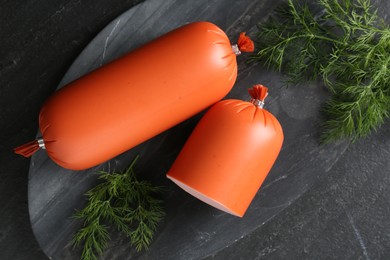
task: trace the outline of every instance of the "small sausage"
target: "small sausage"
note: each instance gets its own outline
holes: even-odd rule
[[[185,144],[166,176],[186,191],[203,201],[219,209],[234,215],[242,217],[273,165],[280,151],[284,137],[281,125],[271,113],[262,108],[268,90],[263,86],[257,85],[250,91],[253,98],[251,102],[230,99],[219,102],[210,108],[202,118]]]

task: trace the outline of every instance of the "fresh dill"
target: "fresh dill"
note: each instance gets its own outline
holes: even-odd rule
[[[313,4],[307,2],[288,0],[287,5],[277,10],[275,15],[263,23],[259,24],[259,31],[257,39],[258,52],[251,57],[252,61],[263,61],[270,67],[287,73],[288,79],[287,83],[295,84],[303,81],[321,79],[332,93],[324,109],[327,116],[322,137],[323,142],[328,142],[346,138],[353,140],[363,137],[375,130],[389,118],[390,104],[390,27],[378,18],[377,11],[369,0],[318,0]]]
[[[124,173],[110,173],[102,171],[99,178],[104,181],[87,192],[88,202],[84,209],[79,211],[75,214],[75,218],[83,220],[84,225],[75,235],[73,241],[74,246],[83,246],[81,259],[86,260],[90,260],[95,259],[104,252],[110,238],[109,231],[109,226],[113,227],[127,236],[130,240],[130,244],[134,246],[138,252],[149,247],[159,222],[163,218],[164,214],[161,201],[152,195],[161,192],[161,188],[153,186],[147,182],[137,180],[133,168],[139,156],[137,156]]]

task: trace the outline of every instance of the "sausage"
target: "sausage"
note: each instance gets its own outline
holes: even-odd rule
[[[29,156],[40,147],[45,148],[49,157],[62,167],[74,170],[80,170],[92,167],[110,159],[162,132],[203,110],[221,99],[229,92],[235,82],[237,75],[236,57],[226,34],[214,24],[207,22],[195,22],[174,30],[69,84],[55,93],[44,103],[39,115],[39,125],[42,138],[22,147],[16,148],[15,153]],[[28,151],[24,154],[23,149]]]
[[[197,125],[168,172],[167,177],[189,193],[201,200],[219,209],[234,215],[242,217],[273,165],[280,151],[284,137],[281,125],[273,115],[262,107],[267,91],[266,87],[259,85],[250,90],[253,98],[251,102],[231,99],[218,102],[208,110]]]

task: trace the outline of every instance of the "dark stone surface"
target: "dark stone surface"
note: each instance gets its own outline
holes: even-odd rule
[[[108,248],[105,254],[107,258],[175,259],[188,258],[200,258],[213,254],[262,225],[301,196],[316,180],[318,176],[326,173],[344,152],[348,142],[318,147],[318,134],[321,117],[320,108],[328,94],[322,88],[312,85],[294,89],[281,88],[280,75],[267,72],[261,65],[255,64],[246,66],[244,54],[238,58],[239,75],[236,85],[227,97],[248,100],[247,88],[256,83],[263,83],[271,89],[266,108],[278,117],[285,130],[285,141],[279,158],[266,181],[243,219],[236,218],[212,208],[186,194],[172,183],[166,180],[165,175],[197,120],[198,116],[179,125],[142,144],[119,157],[97,167],[81,172],[67,171],[53,163],[42,150],[32,157],[29,182],[29,209],[33,229],[39,243],[46,253],[53,258],[76,256],[79,252],[73,249],[69,242],[80,223],[71,218],[75,208],[80,208],[83,204],[83,194],[96,183],[96,170],[101,169],[120,169],[130,162],[137,152],[141,156],[137,165],[139,175],[143,178],[154,180],[156,184],[163,185],[169,189],[164,198],[167,209],[167,216],[161,226],[154,242],[148,251],[136,255],[122,243]],[[112,59],[152,39],[188,22],[205,20],[213,22],[222,28],[231,38],[233,44],[240,31],[254,32],[256,24],[252,19],[242,19],[246,17],[264,17],[268,9],[276,5],[277,1],[269,2],[246,0],[226,6],[226,1],[175,1],[166,1],[150,0],[130,10],[116,19],[96,37],[74,62],[61,84],[71,81]]]
[[[137,254],[126,246],[126,240],[115,236],[104,259],[140,258],[145,259],[195,259],[207,257],[234,259],[386,259],[390,258],[389,191],[389,122],[376,134],[353,145],[343,142],[327,146],[318,146],[319,125],[322,119],[319,109],[326,98],[326,91],[319,85],[305,85],[288,89],[280,88],[280,75],[268,72],[259,65],[246,66],[242,59],[239,63],[240,72],[236,87],[228,97],[246,99],[245,87],[259,81],[273,88],[266,107],[279,118],[285,130],[286,140],[280,157],[244,218],[239,219],[220,212],[196,200],[165,179],[164,175],[199,117],[194,118],[157,137],[102,167],[124,167],[134,154],[141,152],[141,160],[136,169],[141,175],[157,184],[169,187],[165,198],[168,215],[160,227],[151,249],[145,253]],[[54,90],[72,62],[97,33],[109,22],[133,5],[135,1],[95,1],[89,4],[78,1],[46,1],[42,3],[27,1],[2,1],[0,12],[4,21],[0,26],[0,89],[0,118],[4,125],[0,130],[2,148],[0,158],[2,164],[0,191],[0,259],[45,259],[44,253],[58,259],[75,259],[79,252],[70,248],[69,239],[77,224],[69,218],[74,208],[82,206],[82,192],[94,184],[95,175],[73,172],[62,172],[49,162],[43,162],[44,153],[40,153],[32,159],[31,170],[38,169],[40,163],[52,170],[35,175],[30,172],[29,201],[27,206],[27,183],[28,161],[12,154],[12,148],[33,138],[36,132],[39,107],[47,96]],[[256,22],[266,16],[280,1],[211,1],[201,6],[188,1],[167,1],[157,9],[155,4],[150,6],[142,13],[137,13],[140,19],[145,19],[144,13],[152,12],[135,44],[140,44],[185,21],[207,17],[223,28],[233,40],[240,30],[254,31]],[[119,20],[114,20],[106,33],[100,33],[100,47],[91,52],[96,58],[94,62],[99,65],[107,38]],[[123,49],[111,44],[104,56],[109,59],[118,55]],[[44,252],[39,247],[32,234],[27,210],[28,206],[35,235]],[[382,1],[380,12],[386,15],[389,3]],[[72,67],[81,72],[76,62]],[[138,23],[134,20],[128,26]]]
[[[349,147],[345,154],[341,157],[328,175],[322,176],[314,186],[292,205],[272,220],[212,257],[206,259],[390,259],[390,221],[389,214],[390,178],[390,150],[390,132],[389,123],[376,134],[365,140],[360,141]]]

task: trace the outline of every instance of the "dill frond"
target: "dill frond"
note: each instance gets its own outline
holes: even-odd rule
[[[126,171],[121,173],[116,172],[112,173],[101,171],[99,177],[103,182],[96,186],[85,194],[88,198],[88,202],[84,209],[76,212],[74,217],[84,221],[84,225],[75,235],[72,242],[75,247],[79,246],[83,246],[81,259],[86,260],[94,260],[103,253],[108,244],[110,238],[108,230],[108,226],[112,226],[129,238],[131,244],[138,251],[148,248],[157,229],[158,224],[165,215],[161,201],[152,195],[161,192],[161,188],[152,186],[149,182],[137,180],[133,168],[138,157],[136,157]]]
[[[287,74],[288,78],[287,83],[294,84],[310,80],[321,79],[331,92],[331,96],[324,110],[328,119],[324,124],[323,141],[328,142],[344,138],[349,138],[353,140],[363,137],[375,130],[389,118],[390,104],[390,28],[379,20],[376,9],[372,5],[370,0],[319,0],[314,4],[308,2],[288,0],[287,6],[277,10],[276,14],[258,26],[259,30],[257,41],[258,51],[250,59],[254,61],[263,61],[269,67]]]

